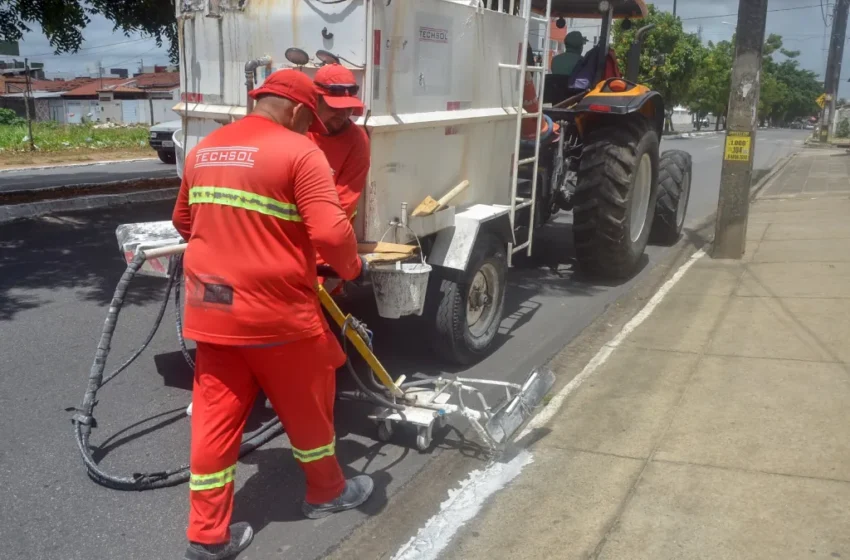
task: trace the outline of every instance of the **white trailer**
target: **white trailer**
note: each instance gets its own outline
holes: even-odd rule
[[[502,318],[507,268],[516,252],[532,253],[534,229],[551,215],[552,189],[541,191],[541,183],[560,181],[556,189],[583,179],[570,150],[581,152],[582,131],[564,111],[552,113],[562,125],[561,140],[554,140],[559,163],[543,160],[539,132],[530,144],[519,139],[522,119],[534,119],[541,131],[547,56],[542,67],[528,67],[526,52],[531,22],[543,23],[548,37],[550,11],[557,4],[559,13],[573,15],[582,11],[603,19],[606,35],[600,40],[607,53],[607,33],[612,18],[646,14],[640,0],[231,0],[181,0],[178,5],[182,101],[173,109],[183,117],[183,129],[175,134],[179,162],[208,132],[247,115],[250,102],[246,93],[275,70],[295,66],[286,56],[294,48],[308,54],[309,62],[297,66],[310,75],[331,55],[355,73],[367,109],[357,124],[365,127],[371,138],[371,169],[354,226],[361,241],[419,242],[431,270],[424,313],[438,351],[445,359],[465,365],[488,354]],[[623,228],[635,223],[613,258],[626,271],[644,251],[654,212],[658,171],[658,139],[651,141],[664,110],[658,95],[630,83],[629,106],[622,112],[640,125],[634,128],[650,140],[635,157],[622,197]],[[137,250],[175,243],[180,238],[168,222],[120,225],[119,245],[129,261]],[[425,217],[413,217],[410,212],[429,195],[435,198],[467,180],[469,185],[444,208]],[[534,76],[537,94],[536,109],[522,109],[526,76]],[[165,275],[166,264],[148,261],[143,272]],[[592,118],[612,118],[596,105],[581,109]],[[540,169],[551,171],[541,179]]]

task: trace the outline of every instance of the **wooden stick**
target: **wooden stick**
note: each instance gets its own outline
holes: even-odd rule
[[[179,254],[185,252],[187,244],[179,244],[168,246],[160,247],[143,251],[145,255],[146,260],[149,260]]]
[[[456,186],[438,200],[438,205],[434,212],[445,206],[456,196],[468,187],[470,183],[468,180],[464,180]]]

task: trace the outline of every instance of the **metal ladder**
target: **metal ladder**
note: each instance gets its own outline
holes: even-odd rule
[[[518,160],[513,165],[511,189],[510,219],[512,228],[513,242],[508,245],[508,265],[512,265],[512,255],[524,249],[527,255],[531,256],[534,226],[540,143],[540,130],[543,118],[543,105],[545,76],[548,69],[548,54],[550,35],[551,0],[546,1],[545,15],[533,15],[531,9],[532,0],[522,0],[521,10],[524,21],[523,43],[521,47],[519,64],[499,64],[500,68],[518,71],[517,90],[516,122],[515,155],[519,158],[522,137],[521,132],[523,119],[536,118],[536,131],[534,143],[534,156]],[[544,52],[541,66],[527,66],[527,53],[531,20],[544,24]],[[538,112],[526,113],[523,106],[524,91],[526,72],[539,72],[541,77],[537,91]],[[516,211],[529,207],[528,240],[518,245],[516,243]],[[532,164],[531,198],[522,198],[517,195],[520,167]],[[511,13],[515,1],[511,0]]]

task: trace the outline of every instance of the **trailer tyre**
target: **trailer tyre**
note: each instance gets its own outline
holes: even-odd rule
[[[652,226],[657,195],[659,138],[650,121],[640,114],[600,120],[588,134],[582,154],[573,203],[573,233],[577,260],[580,267],[589,274],[614,279],[628,278],[634,273],[647,244]]]
[[[469,266],[459,281],[439,276],[430,280],[427,301],[429,312],[427,316],[434,331],[433,344],[435,351],[444,358],[459,365],[468,365],[485,357],[497,333],[504,309],[507,264],[505,247],[493,234],[483,234],[477,241],[470,257]]]
[[[659,165],[659,189],[652,232],[652,237],[660,243],[667,245],[672,245],[677,242],[681,235],[685,220],[691,188],[692,168],[692,159],[689,153],[679,150],[667,150],[660,156]]]

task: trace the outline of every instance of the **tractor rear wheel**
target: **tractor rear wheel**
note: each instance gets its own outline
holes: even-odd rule
[[[652,232],[653,239],[665,245],[671,245],[677,242],[681,235],[685,220],[690,192],[692,173],[692,159],[689,153],[679,150],[669,150],[662,153],[659,162],[659,189]]]
[[[658,189],[659,140],[657,132],[650,121],[642,115],[631,115],[623,117],[607,118],[595,124],[595,128],[586,135],[573,200],[573,234],[577,260],[581,269],[589,274],[612,279],[628,278],[634,273],[647,244],[652,226]]]

